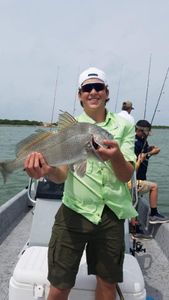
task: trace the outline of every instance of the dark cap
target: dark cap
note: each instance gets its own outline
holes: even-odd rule
[[[143,130],[145,133],[146,134],[148,134],[151,130],[151,124],[146,120],[139,120],[136,124],[136,128]]]
[[[131,108],[133,110],[134,109],[133,105],[131,101],[124,101],[122,105],[122,109],[125,110],[129,108]]]

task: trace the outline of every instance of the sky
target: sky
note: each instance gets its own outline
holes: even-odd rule
[[[146,119],[151,122],[153,114],[156,110],[153,125],[169,125],[169,75],[166,80],[162,94],[160,95],[169,64],[169,0],[87,0],[83,1],[77,0],[0,0],[0,119],[23,119],[53,122],[57,121],[60,110],[67,111],[76,116],[82,112],[77,95],[77,86],[79,74],[85,69],[93,65],[106,72],[110,93],[110,100],[108,104],[108,110],[120,112],[122,101],[131,100],[135,109],[132,113],[136,121],[144,118],[145,104],[147,91]],[[53,112],[54,101],[56,106]],[[151,65],[149,73],[150,59]],[[156,108],[159,98],[159,104]]]

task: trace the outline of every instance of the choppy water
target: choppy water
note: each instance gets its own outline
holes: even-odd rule
[[[149,137],[149,145],[158,145],[161,149],[160,153],[156,156],[152,157],[150,160],[148,174],[148,179],[157,182],[159,186],[159,203],[160,211],[168,215],[169,215],[169,161],[168,157],[169,147],[169,129],[157,129],[152,131],[152,136]],[[26,126],[0,126],[0,160],[10,159],[15,158],[15,147],[18,142],[22,139],[35,131],[38,127]],[[28,177],[24,171],[17,171],[11,175],[5,185],[3,183],[2,177],[0,177],[0,205],[8,200],[12,196],[28,185]]]

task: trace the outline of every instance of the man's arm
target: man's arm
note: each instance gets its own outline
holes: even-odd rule
[[[158,154],[160,152],[160,148],[156,146],[150,146],[148,149],[148,153],[147,153],[149,156],[150,158],[150,156]]]
[[[155,146],[151,146],[148,148],[148,152],[144,153],[140,153],[137,158],[136,165],[136,170],[137,172],[139,168],[141,163],[145,160],[150,158],[153,155],[155,155],[159,153],[160,152],[160,148]]]

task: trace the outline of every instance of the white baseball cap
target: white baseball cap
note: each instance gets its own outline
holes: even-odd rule
[[[91,67],[85,70],[80,74],[79,79],[78,87],[80,88],[84,81],[91,78],[96,78],[102,80],[105,85],[107,85],[107,82],[105,73],[101,70],[98,69],[94,67]]]

